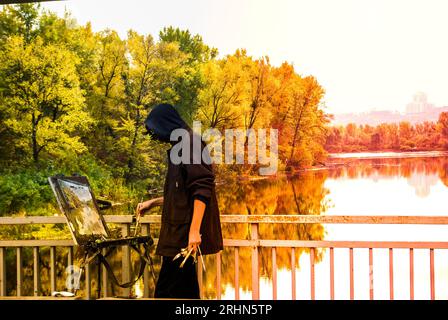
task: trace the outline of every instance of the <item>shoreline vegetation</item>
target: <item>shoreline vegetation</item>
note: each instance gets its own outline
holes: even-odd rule
[[[433,150],[411,151],[403,151],[386,150],[382,151],[357,152],[345,153],[330,153],[328,159],[343,159],[347,158],[364,159],[387,158],[407,158],[420,157],[418,158],[433,157],[448,156],[448,151]]]
[[[249,175],[238,177],[239,180],[246,181],[254,181],[266,179],[274,179],[280,177],[297,175],[304,172],[319,170],[325,170],[350,165],[353,161],[360,160],[389,159],[420,158],[425,158],[448,157],[448,151],[431,150],[421,151],[400,151],[387,150],[383,151],[362,152],[338,153],[329,153],[327,161],[313,166],[302,168],[292,168],[288,170],[279,170],[277,174],[273,176],[251,176]]]
[[[439,114],[439,119],[434,122],[427,121],[422,123],[412,124],[408,122],[390,123],[383,123],[377,126],[350,124],[343,126],[333,126],[328,129],[325,145],[325,150],[330,153],[357,152],[393,151],[397,152],[402,151],[429,151],[434,150],[441,151],[448,150],[448,112],[443,112]]]
[[[163,190],[166,147],[145,136],[143,122],[152,107],[163,102],[175,105],[186,122],[201,121],[203,130],[211,128],[221,131],[228,129],[278,129],[278,172],[290,174],[325,167],[330,153],[341,152],[392,150],[408,151],[419,150],[448,150],[448,113],[441,113],[438,123],[408,124],[383,124],[376,127],[350,124],[344,127],[333,127],[324,102],[325,90],[315,77],[300,75],[300,67],[284,61],[279,67],[271,64],[268,56],[254,57],[243,49],[219,57],[217,49],[203,42],[201,36],[173,27],[165,27],[156,37],[131,30],[123,39],[113,30],[93,31],[90,22],[80,26],[68,11],[63,18],[40,8],[39,3],[0,6],[0,215],[51,215],[59,212],[47,178],[58,173],[69,175],[75,173],[87,176],[98,198],[130,205],[120,210],[131,215],[139,199],[157,196],[149,190]],[[257,175],[259,165],[216,165],[217,181],[254,179],[265,179]]]
[[[150,197],[149,189],[162,189],[166,167],[165,146],[145,136],[143,122],[153,106],[162,103],[169,103],[175,106],[186,122],[191,125],[194,120],[201,121],[203,131],[211,127],[222,132],[227,129],[255,130],[272,128],[278,130],[278,162],[301,167],[310,166],[326,158],[324,147],[327,129],[331,117],[325,110],[323,99],[325,90],[315,77],[300,75],[300,67],[287,62],[273,66],[268,56],[254,57],[243,48],[218,56],[218,50],[204,43],[201,36],[169,25],[155,35],[129,30],[124,38],[112,29],[93,31],[90,22],[80,26],[68,11],[62,18],[50,11],[41,9],[38,3],[0,6],[0,215],[50,215],[59,212],[46,177],[60,173],[68,175],[75,173],[87,176],[96,195],[115,202],[130,203],[128,211],[143,197]],[[231,165],[219,167],[216,174],[225,177],[252,174],[259,169],[256,165]]]

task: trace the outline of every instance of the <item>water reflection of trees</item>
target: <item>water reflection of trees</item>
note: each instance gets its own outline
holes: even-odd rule
[[[261,180],[252,182],[240,182],[233,185],[226,185],[218,187],[218,198],[221,214],[264,215],[284,215],[289,214],[318,215],[326,211],[328,205],[326,197],[328,190],[324,188],[324,182],[328,173],[322,171],[304,173],[300,176]],[[322,240],[325,234],[323,225],[318,224],[259,224],[259,238],[264,239],[293,240]],[[244,290],[251,290],[251,248],[239,248],[239,285]],[[222,254],[222,265],[221,288],[234,283],[234,270],[235,257],[233,248],[226,248]],[[216,256],[206,257],[207,271],[205,275],[205,297],[213,297],[217,294],[215,289],[216,277]],[[250,239],[250,227],[246,224],[223,224],[223,237],[227,239]],[[261,248],[260,253],[260,275],[268,277],[272,276],[272,253],[270,248]],[[279,248],[277,252],[277,268],[290,268],[291,262],[291,250]],[[295,251],[296,266],[300,269],[299,260],[301,255],[310,250],[300,248]],[[323,252],[318,250],[316,254],[316,262],[321,261]]]
[[[356,160],[330,170],[315,171],[307,172],[299,176],[270,179],[248,182],[241,182],[219,186],[217,192],[221,214],[266,215],[300,214],[317,215],[325,212],[329,205],[327,196],[329,192],[323,185],[327,178],[342,178],[350,179],[378,177],[382,179],[397,177],[411,178],[414,174],[427,175],[437,175],[448,188],[448,157],[430,158],[382,159]],[[268,239],[323,240],[325,233],[324,227],[319,224],[261,224],[259,228],[260,239]],[[251,290],[251,248],[239,248],[239,285],[244,290]],[[216,298],[216,255],[206,257],[206,270],[204,274],[205,296],[209,298]],[[234,248],[226,248],[222,254],[221,288],[234,283]],[[229,239],[250,239],[250,227],[246,224],[223,224],[223,237]],[[32,295],[33,276],[32,271],[32,248],[23,248],[24,262],[24,294]],[[7,249],[8,294],[15,294],[15,249]],[[67,259],[65,249],[58,249],[57,258],[57,289],[65,289],[65,277],[64,273]],[[272,254],[269,248],[260,249],[260,276],[272,276]],[[49,294],[49,255],[48,248],[44,248],[41,253],[42,263],[42,287],[44,294]],[[290,269],[291,259],[291,250],[280,248],[277,252],[277,267]],[[117,276],[120,277],[121,263],[121,256],[119,252],[110,259]],[[296,266],[300,267],[299,262],[300,256],[309,250],[303,249],[296,249]],[[109,294],[120,294],[120,290],[111,286],[109,290]],[[323,252],[317,250],[316,262],[322,261]],[[96,274],[95,268],[92,268],[92,279],[95,283]],[[65,225],[62,231],[66,237],[70,237]],[[157,228],[151,228],[154,237],[158,236]],[[153,281],[149,280],[150,292],[153,292]],[[159,260],[156,256],[156,273],[159,267]],[[15,227],[16,228],[31,228],[27,226]],[[137,256],[132,260],[137,262]]]
[[[334,167],[329,170],[329,178],[336,179],[352,179],[367,178],[375,180],[402,177],[407,179],[409,185],[414,188],[417,196],[422,197],[427,197],[430,193],[430,188],[437,184],[438,178],[448,187],[447,169],[448,171],[448,157],[429,157],[425,158],[378,159],[358,159],[342,160],[346,162],[333,164]],[[332,161],[342,161],[340,159]]]
[[[442,180],[444,184],[448,186],[447,171],[448,173],[448,157],[434,157],[432,158],[412,158],[390,159],[372,159],[348,160],[344,163],[339,163],[332,168],[328,173],[328,177],[333,179],[342,178],[354,179],[363,178],[373,178],[377,177],[383,179],[398,177],[410,178],[416,175],[423,176],[432,176],[437,175]],[[427,183],[431,184],[432,182],[428,180]]]
[[[444,184],[444,185],[448,187],[448,161],[446,158],[446,161],[442,163],[440,167],[439,168],[439,176],[441,180]]]
[[[291,214],[318,215],[326,211],[328,205],[326,197],[328,190],[324,188],[324,182],[328,173],[324,171],[315,171],[296,176],[262,180],[241,182],[219,186],[217,192],[221,214],[264,215],[280,215]],[[322,240],[324,236],[324,229],[322,225],[318,224],[259,224],[259,237],[263,239],[298,240]],[[244,290],[251,290],[251,248],[240,248],[239,253],[239,279],[240,287]],[[205,296],[211,298],[216,297],[216,254],[205,258],[207,270],[204,274]],[[234,248],[226,248],[222,254],[222,268],[221,278],[222,288],[234,283]],[[250,226],[246,224],[223,224],[223,236],[227,239],[250,239]],[[32,294],[33,279],[32,250],[25,249],[24,253],[24,293],[28,295]],[[65,289],[65,271],[67,256],[65,249],[58,249],[57,260],[57,289]],[[260,276],[272,276],[272,254],[270,248],[260,249]],[[50,295],[49,280],[49,256],[48,247],[41,251],[42,265],[42,292]],[[291,250],[279,248],[277,252],[277,268],[289,268],[291,263]],[[15,254],[14,250],[8,250],[8,279],[15,279]],[[111,265],[120,279],[121,257],[120,252],[110,258]],[[300,256],[309,249],[297,249],[295,254],[296,266],[300,269],[299,260]],[[15,294],[15,281],[8,281],[9,294]],[[91,281],[96,282],[96,268],[92,267]],[[119,290],[110,286],[109,294],[120,294]],[[322,252],[316,251],[316,263],[322,259]],[[158,236],[156,229],[151,228],[154,236]],[[150,292],[153,292],[153,284],[150,279]],[[69,237],[68,229],[64,231],[64,236]],[[156,273],[159,266],[156,258]],[[93,283],[92,294],[97,284]]]

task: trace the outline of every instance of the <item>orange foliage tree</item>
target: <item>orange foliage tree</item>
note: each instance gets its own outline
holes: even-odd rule
[[[384,123],[374,127],[367,125],[357,125],[352,123],[345,126],[333,126],[328,129],[328,133],[326,137],[325,148],[328,152],[346,152],[369,151],[383,151],[387,150],[400,151],[435,150],[444,150],[448,149],[448,112],[440,113],[439,118],[437,122],[425,122],[412,125],[408,122],[392,123]]]

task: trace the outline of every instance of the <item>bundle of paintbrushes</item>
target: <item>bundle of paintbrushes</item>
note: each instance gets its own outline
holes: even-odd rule
[[[197,263],[197,255],[198,251],[201,258],[202,266],[204,271],[206,270],[204,260],[199,246],[197,246],[197,251],[196,251],[193,253],[194,248],[192,246],[190,249],[186,248],[182,248],[180,252],[173,258],[173,261],[181,257],[184,257],[184,259],[180,265],[180,268],[182,268],[190,256],[192,256],[194,260],[194,263]]]

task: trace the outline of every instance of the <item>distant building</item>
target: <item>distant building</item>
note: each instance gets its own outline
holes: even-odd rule
[[[406,106],[406,114],[424,113],[429,111],[433,109],[435,105],[428,103],[426,94],[422,92],[417,92],[413,97],[413,101]]]
[[[395,111],[376,109],[369,112],[359,113],[353,113],[335,114],[331,125],[345,125],[352,123],[359,125],[368,125],[375,126],[384,123],[398,123],[404,121],[413,124],[422,123],[427,121],[430,122],[437,122],[441,113],[444,112],[448,112],[448,106],[442,107],[436,107],[428,101],[427,95],[423,92],[417,92],[413,97],[413,101],[406,105],[406,111],[402,113]]]

